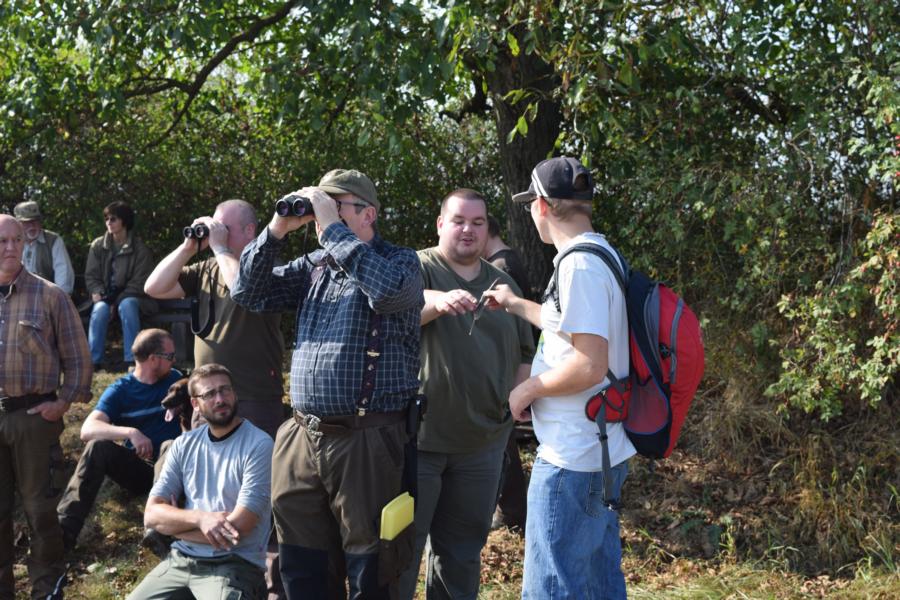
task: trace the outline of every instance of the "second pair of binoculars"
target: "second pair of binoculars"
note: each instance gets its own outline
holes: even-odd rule
[[[285,196],[277,201],[275,205],[275,210],[278,215],[282,217],[313,215],[313,207],[309,198],[293,193]]]
[[[191,226],[184,227],[183,232],[184,237],[190,239],[195,239],[200,240],[208,237],[210,232],[208,226],[202,223],[198,223]]]

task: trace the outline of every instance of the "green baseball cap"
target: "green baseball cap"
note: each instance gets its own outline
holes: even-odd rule
[[[325,174],[320,181],[317,187],[330,194],[352,194],[380,211],[380,204],[378,200],[375,185],[368,176],[356,170],[335,169]]]

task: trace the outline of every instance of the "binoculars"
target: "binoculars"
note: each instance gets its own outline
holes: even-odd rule
[[[195,225],[184,227],[183,234],[185,238],[201,240],[209,236],[209,228],[205,224],[199,223]]]
[[[278,215],[282,217],[297,216],[303,216],[309,214],[313,214],[313,208],[309,198],[296,194],[289,194],[276,202],[275,206],[275,210]]]

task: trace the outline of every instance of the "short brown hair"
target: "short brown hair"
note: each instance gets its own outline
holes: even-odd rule
[[[592,214],[592,203],[579,200],[572,200],[550,199],[545,198],[551,213],[561,221],[566,221],[576,214],[580,214],[590,218]]]
[[[478,192],[469,188],[458,188],[445,196],[441,202],[440,211],[441,215],[444,214],[448,200],[452,197],[459,197],[465,200],[476,201],[480,201],[484,203],[486,212],[487,212],[487,203],[484,197]]]
[[[228,378],[229,383],[233,385],[233,378],[231,373],[225,366],[215,363],[210,363],[196,368],[192,372],[188,381],[188,389],[189,393],[192,397],[196,397],[197,388],[200,380],[209,377],[216,375],[224,375]]]
[[[174,341],[170,333],[162,329],[154,328],[142,330],[137,335],[132,345],[132,352],[135,358],[139,362],[143,362],[149,359],[153,354],[163,352],[164,350],[164,343],[166,339]]]

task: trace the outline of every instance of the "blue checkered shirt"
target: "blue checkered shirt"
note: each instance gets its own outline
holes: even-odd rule
[[[418,257],[413,250],[389,244],[376,235],[370,243],[363,242],[342,223],[334,223],[323,232],[322,241],[323,249],[300,257],[283,266],[275,266],[276,257],[284,242],[269,235],[268,228],[246,246],[241,256],[239,277],[230,291],[237,304],[258,312],[297,310],[297,331],[291,366],[290,393],[293,408],[308,414],[327,416],[354,414],[360,393],[371,311],[381,313],[383,338],[370,412],[389,412],[403,410],[418,390],[420,315],[424,302]]]

